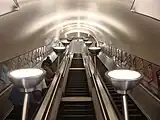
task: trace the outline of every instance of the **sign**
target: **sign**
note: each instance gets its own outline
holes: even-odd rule
[[[15,11],[17,7],[17,0],[0,0],[0,16],[8,13],[11,12]]]
[[[132,6],[131,11],[139,13],[153,18],[160,20],[160,0],[135,0]]]

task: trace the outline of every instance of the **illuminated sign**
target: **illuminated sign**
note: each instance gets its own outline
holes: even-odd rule
[[[160,0],[135,0],[132,6],[132,11],[135,12],[148,16],[156,19],[160,20]]]
[[[17,0],[0,0],[0,16],[4,15],[11,12],[15,11],[18,6]]]

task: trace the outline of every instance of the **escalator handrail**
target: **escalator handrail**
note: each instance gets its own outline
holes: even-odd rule
[[[36,117],[35,115],[35,120],[41,120],[42,119],[47,108],[49,102],[52,94],[57,82],[57,80],[59,77],[59,73],[57,73],[54,77],[52,82],[50,86],[44,99],[41,105],[41,106],[38,111]]]
[[[58,88],[62,75],[62,74],[65,69],[65,64],[68,62],[64,63],[66,62],[63,60],[62,61],[61,66],[59,70],[59,72],[57,72],[53,79],[53,80],[50,86],[44,99],[41,105],[41,106],[38,111],[36,116],[35,116],[34,120],[44,120],[48,118],[49,111],[51,107],[53,101],[56,95]]]
[[[95,82],[95,79],[93,75],[92,76],[91,68],[89,66],[89,62],[86,61],[90,61],[86,59],[84,61],[86,71],[89,76],[89,77],[93,79],[92,81],[93,85],[95,88],[95,89],[98,99],[100,105],[101,111],[102,109],[102,114],[105,120],[108,120],[108,118],[105,111],[102,101],[100,96],[99,91]]]
[[[100,104],[103,115],[104,119],[107,120],[108,118],[105,112],[105,110],[104,106],[102,102],[102,100],[100,96],[99,91],[97,85],[95,81],[96,81],[94,77],[92,75],[93,81],[93,85],[94,83],[95,88],[98,98],[98,100]]]
[[[104,89],[100,79],[99,76],[95,76],[94,71],[94,67],[93,62],[89,56],[90,60],[88,63],[88,67],[92,76],[94,83],[97,88],[97,92],[100,96],[99,97],[101,96],[101,98],[99,98],[99,101],[101,99],[102,103],[103,101],[103,106],[107,112],[110,120],[118,120],[118,118],[112,106],[112,104],[111,104],[107,94],[106,93]],[[106,113],[103,113],[104,116],[107,116]],[[106,102],[107,100],[108,104],[106,106]],[[101,83],[101,87],[100,85]],[[108,106],[109,104],[109,108]]]
[[[9,90],[13,87],[13,84],[11,83],[3,89],[0,93],[0,97]]]
[[[113,100],[109,92],[109,91],[101,77],[98,71],[97,72],[97,73],[104,88],[113,106],[113,107],[115,110],[119,119],[119,120],[123,120],[124,119],[120,113]]]
[[[52,96],[49,102],[46,113],[45,112],[45,116],[43,120],[47,120],[49,113],[50,110],[54,99],[56,95],[58,88],[61,78],[61,73],[59,76],[56,84],[52,94],[51,96]]]
[[[48,104],[47,110],[45,114],[45,116],[43,120],[47,120],[49,113],[50,110],[54,99],[56,96],[57,90],[58,92],[59,84],[60,83],[62,76],[63,78],[63,73],[64,73],[66,69],[65,69],[67,65],[65,65],[69,62],[65,62],[65,58],[66,59],[65,57],[61,63],[61,68],[59,70],[59,76],[54,90],[51,96],[52,96],[50,100],[49,105]]]

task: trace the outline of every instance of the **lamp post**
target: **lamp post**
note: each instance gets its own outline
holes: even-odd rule
[[[94,62],[95,72],[96,74],[96,68],[97,70],[96,63],[96,57],[99,53],[101,50],[101,48],[99,47],[89,47],[88,49],[91,54],[92,54],[94,58]]]
[[[66,40],[63,40],[61,41],[63,45],[67,48],[69,48],[69,46],[70,42]],[[66,55],[66,59],[68,55],[67,56],[68,52],[67,51]]]
[[[71,42],[73,39],[74,38],[67,38],[67,41]]]
[[[66,40],[63,40],[61,41],[64,46],[67,47],[70,43],[70,42]]]
[[[88,47],[94,42],[91,41],[85,41],[86,46]]]
[[[85,42],[89,40],[89,38],[85,37],[83,39]]]
[[[87,55],[89,55],[88,51],[88,47],[90,47],[91,46],[93,42],[91,41],[86,41],[85,44],[87,47]]]
[[[58,46],[60,47],[53,47],[53,51],[58,55],[58,60],[57,67],[57,71],[59,69],[60,61],[60,55],[63,54],[64,50],[65,52],[66,47]]]
[[[36,68],[28,68],[24,69],[19,69],[8,72],[8,74],[7,74],[9,79],[21,92],[25,92],[23,107],[22,116],[22,120],[27,120],[27,114],[28,104],[29,92],[32,92],[36,86],[37,85],[42,81],[46,73],[44,70]]]
[[[127,92],[131,90],[138,85],[140,81],[143,77],[143,75],[136,71],[123,69],[116,69],[118,70],[113,70],[105,73],[105,77],[106,76],[111,80],[112,84],[115,88],[118,91],[116,92],[123,95],[123,104],[124,112],[125,120],[129,120],[128,114],[127,101],[126,96]]]

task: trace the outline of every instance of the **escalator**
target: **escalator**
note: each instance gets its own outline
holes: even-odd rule
[[[69,71],[65,91],[62,97],[59,108],[57,116],[57,120],[83,120],[81,119],[88,120],[86,119],[92,120],[96,120],[96,118],[93,104],[92,99],[89,92],[87,80],[85,69],[83,63],[82,55],[80,54],[74,54],[73,57],[72,61],[71,66],[69,69]]]
[[[107,80],[104,73],[109,70],[107,70],[107,69],[100,60],[100,59],[97,58],[97,68],[106,86],[108,90],[110,95],[110,99],[117,112],[117,114],[121,115],[118,117],[123,118],[124,118],[123,107],[122,95],[118,94],[108,79]],[[131,98],[127,95],[128,108],[129,120],[148,120],[147,118],[134,102]]]

